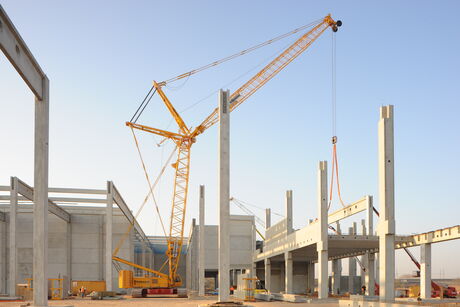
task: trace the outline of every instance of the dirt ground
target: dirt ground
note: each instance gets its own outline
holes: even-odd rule
[[[176,307],[196,307],[202,304],[207,304],[216,302],[216,297],[212,297],[208,299],[199,299],[199,300],[172,298],[145,298],[135,299],[129,298],[121,300],[103,300],[77,299],[63,300],[49,301],[49,306],[72,306],[79,307],[94,306],[100,307],[107,306],[111,307],[122,306],[152,306],[161,307],[165,306]],[[324,303],[318,304],[298,303],[294,304],[286,302],[255,302],[245,304],[256,307],[274,307],[279,306],[314,307],[315,305],[319,307],[339,307],[338,303]],[[15,306],[19,307],[21,305],[27,303],[13,302],[5,303],[1,301],[0,306],[10,307]]]

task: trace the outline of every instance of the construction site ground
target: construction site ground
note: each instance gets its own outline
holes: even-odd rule
[[[84,306],[156,306],[160,307],[164,306],[173,307],[193,307],[217,302],[216,301],[216,297],[209,297],[204,299],[170,298],[126,298],[115,300],[92,300],[88,298],[82,299],[52,300],[49,301],[49,306],[73,306],[77,307]],[[328,301],[307,303],[294,303],[277,301],[267,302],[260,301],[254,302],[248,302],[244,304],[251,306],[264,307],[286,306],[309,307],[317,306],[324,307],[339,307],[338,299],[328,299]],[[457,299],[453,302],[448,300],[436,300],[428,302],[409,302],[406,300],[397,300],[398,303],[417,306],[456,307],[460,307],[460,303]],[[32,302],[0,302],[0,306],[19,306],[28,304],[32,306]]]

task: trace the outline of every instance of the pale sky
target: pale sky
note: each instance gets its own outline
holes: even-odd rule
[[[320,2],[306,1],[39,1],[0,0],[2,4],[50,80],[51,89],[50,126],[50,187],[104,188],[107,180],[113,180],[132,209],[136,211],[148,189],[130,131],[123,123],[129,120],[154,80],[161,81],[252,46],[330,14],[344,23],[336,35],[337,49],[337,129],[342,195],[346,202],[353,202],[365,195],[373,195],[378,209],[377,146],[377,126],[379,106],[390,104],[395,106],[396,227],[399,234],[417,233],[460,224],[460,198],[458,193],[460,166],[459,124],[460,44],[456,14],[460,8],[458,1],[324,1]],[[316,216],[316,168],[319,160],[331,160],[331,34],[328,30],[311,47],[231,114],[231,194],[240,200],[283,214],[285,190],[292,189],[294,194],[294,226],[299,229]],[[0,155],[0,184],[8,184],[11,175],[33,184],[33,96],[4,56],[0,56],[0,134],[3,146]],[[236,89],[297,38],[299,34],[165,88],[165,92],[180,112],[188,126],[198,125],[217,105],[216,91],[220,88]],[[217,125],[202,134],[192,148],[191,176],[186,226],[187,234],[192,218],[198,218],[198,185],[206,185],[206,223],[217,224]],[[460,265],[450,260],[460,258],[460,241],[436,244],[433,248],[433,277],[460,277]],[[139,132],[139,138],[151,177],[155,177],[173,147],[170,143],[157,148],[160,138]],[[159,128],[177,129],[157,95],[137,122]],[[168,168],[157,191],[160,209],[167,224],[171,204],[172,168]],[[161,229],[150,201],[139,218],[146,233],[161,235]],[[406,256],[397,252],[397,275],[416,270]],[[365,217],[361,215],[344,222],[342,229]],[[263,217],[263,210],[251,208],[258,216]],[[337,210],[342,206],[335,202],[330,210]],[[232,213],[243,213],[233,206]],[[419,258],[419,249],[413,249],[414,254]]]

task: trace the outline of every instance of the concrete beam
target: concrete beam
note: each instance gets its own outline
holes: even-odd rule
[[[453,240],[460,239],[460,224],[455,226],[449,227],[424,233],[409,236],[401,237],[397,238],[401,241],[394,244],[397,249],[401,248],[417,246],[425,244],[443,242]]]
[[[219,292],[218,301],[224,302],[229,300],[230,282],[229,278],[230,262],[230,247],[229,243],[230,239],[229,225],[230,215],[229,209],[230,189],[230,174],[229,170],[230,162],[230,112],[228,102],[230,95],[229,91],[219,90],[219,102],[218,106],[219,116],[219,133],[218,137],[219,147],[218,193],[219,215],[218,244],[218,260],[219,272],[218,276]]]
[[[104,204],[106,203],[106,199],[89,198],[85,198],[65,197],[49,197],[50,201],[54,202],[71,203],[81,203],[100,204]]]
[[[20,197],[15,201],[25,199],[29,200],[33,202],[34,200],[34,189],[21,180],[17,178],[17,193],[23,196],[24,197]],[[48,212],[53,214],[62,219],[68,223],[70,223],[71,217],[69,213],[57,205],[52,201],[48,198]],[[6,199],[12,197],[4,196],[4,197]],[[16,178],[18,177],[13,177]]]
[[[11,63],[28,86],[35,95],[37,99],[42,100],[44,96],[45,89],[44,88],[43,81],[46,77],[44,73],[37,62],[14,25],[0,4],[0,48]]]
[[[421,247],[421,257],[420,280],[420,297],[423,299],[431,299],[431,274],[431,244],[422,244]]]
[[[50,187],[49,189],[49,193],[59,193],[66,194],[64,193],[75,194],[93,194],[106,195],[107,191],[102,189],[91,189],[71,188],[54,188]]]
[[[368,195],[350,205],[336,211],[328,215],[328,223],[331,224],[366,210],[368,208],[367,203],[368,199]]]
[[[379,239],[380,267],[380,300],[386,302],[393,302],[395,298],[395,226],[394,205],[395,207],[394,194],[395,185],[394,182],[394,132],[393,105],[380,107],[380,119],[378,125],[378,143],[379,153],[378,157],[379,173],[379,196],[380,214],[378,230]]]
[[[129,222],[129,223],[133,224],[134,222],[134,228],[136,232],[140,235],[143,242],[148,245],[148,246],[152,253],[153,253],[153,249],[152,251],[149,244],[149,241],[143,230],[138,223],[128,206],[122,197],[120,193],[116,187],[113,183],[114,182],[110,182],[111,189],[111,194],[112,200],[119,208],[125,216]],[[107,195],[109,195],[109,192],[107,192]]]

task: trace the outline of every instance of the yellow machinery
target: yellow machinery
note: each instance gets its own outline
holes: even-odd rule
[[[205,69],[216,65],[264,45],[271,43],[273,39],[240,53],[202,67],[163,82],[153,82],[153,88],[160,96],[179,128],[179,132],[172,132],[139,124],[132,121],[125,124],[132,129],[135,129],[155,134],[171,140],[177,145],[177,161],[172,164],[175,169],[174,188],[170,221],[169,236],[167,242],[168,274],[149,269],[117,257],[118,247],[114,253],[113,260],[152,274],[154,276],[135,277],[131,271],[120,271],[119,276],[120,288],[171,288],[180,287],[182,283],[178,270],[183,241],[184,227],[184,221],[186,210],[190,165],[190,152],[192,144],[196,142],[196,137],[219,121],[217,108],[200,124],[193,130],[186,125],[184,121],[165,94],[162,89],[166,84],[189,76]],[[330,26],[335,33],[341,25],[341,21],[335,21],[328,15],[315,23],[313,28],[302,36],[248,81],[233,93],[230,98],[230,111],[232,111],[247,99],[302,53]],[[290,33],[296,33],[297,29]]]

